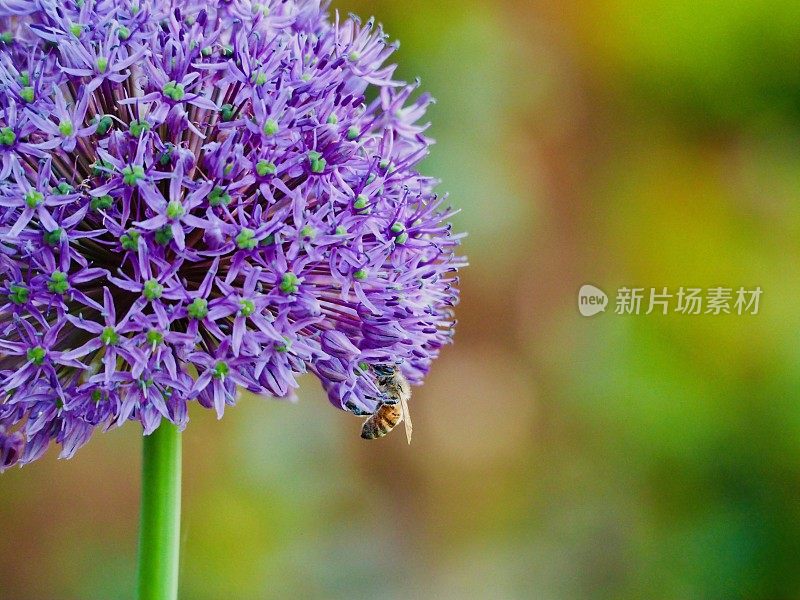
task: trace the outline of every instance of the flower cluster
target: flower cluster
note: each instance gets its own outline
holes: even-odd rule
[[[237,387],[280,398],[292,398],[298,374],[314,372],[336,407],[358,414],[371,414],[381,400],[372,365],[394,362],[412,383],[419,383],[442,346],[451,340],[458,268],[465,262],[455,254],[459,239],[445,222],[454,213],[432,192],[436,182],[415,170],[431,143],[420,120],[432,99],[393,79],[394,66],[385,64],[395,47],[372,21],[327,19],[325,1],[311,0],[0,0],[0,435],[0,468],[37,459],[54,439],[69,458],[96,429],[138,420],[147,435],[166,419],[184,428],[191,400],[222,414],[235,401]]]

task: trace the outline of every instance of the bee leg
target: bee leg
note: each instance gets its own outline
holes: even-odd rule
[[[398,402],[397,398],[384,392],[380,394],[379,402],[380,401],[378,406],[385,405],[394,405]]]
[[[345,406],[347,410],[356,416],[364,416],[372,414],[360,408],[352,402],[348,402]]]

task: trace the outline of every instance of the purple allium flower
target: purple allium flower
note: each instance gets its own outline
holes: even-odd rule
[[[384,64],[396,47],[373,22],[326,20],[327,3],[319,0],[0,0],[0,317],[0,469],[36,459],[54,439],[68,458],[95,430],[137,419],[149,435],[164,418],[184,428],[188,402],[195,400],[221,415],[236,399],[237,388],[281,398],[292,398],[299,373],[316,373],[334,406],[358,414],[372,414],[380,400],[372,365],[395,362],[410,381],[418,385],[442,346],[451,340],[458,268],[466,263],[454,253],[461,235],[452,235],[447,220],[453,213],[433,192],[436,181],[415,171],[431,144],[420,121],[431,98],[393,79],[394,66]]]

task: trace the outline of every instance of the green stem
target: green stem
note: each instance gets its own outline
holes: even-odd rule
[[[138,600],[173,600],[177,599],[178,581],[181,491],[181,436],[176,426],[165,420],[152,434],[144,437],[143,450],[141,508],[138,561]]]

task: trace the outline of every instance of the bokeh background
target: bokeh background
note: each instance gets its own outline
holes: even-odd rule
[[[397,57],[403,78],[419,77],[440,102],[429,112],[438,144],[423,170],[441,177],[462,211],[455,224],[471,233],[463,247],[473,265],[463,273],[459,333],[414,397],[415,441],[407,448],[402,433],[369,445],[358,438],[359,421],[329,408],[314,380],[306,380],[298,406],[247,397],[218,424],[210,411],[195,411],[184,441],[185,476],[181,597],[189,600],[300,598],[449,598],[786,600],[800,597],[800,202],[800,4],[795,0],[495,0],[340,0],[335,8],[378,17],[403,45]],[[7,472],[0,480],[0,599],[128,599],[134,587],[141,434],[132,426],[96,437],[72,461],[57,461],[53,453],[26,469]],[[755,316],[579,316],[575,295],[584,282],[612,292],[621,286],[762,286],[761,312]]]

